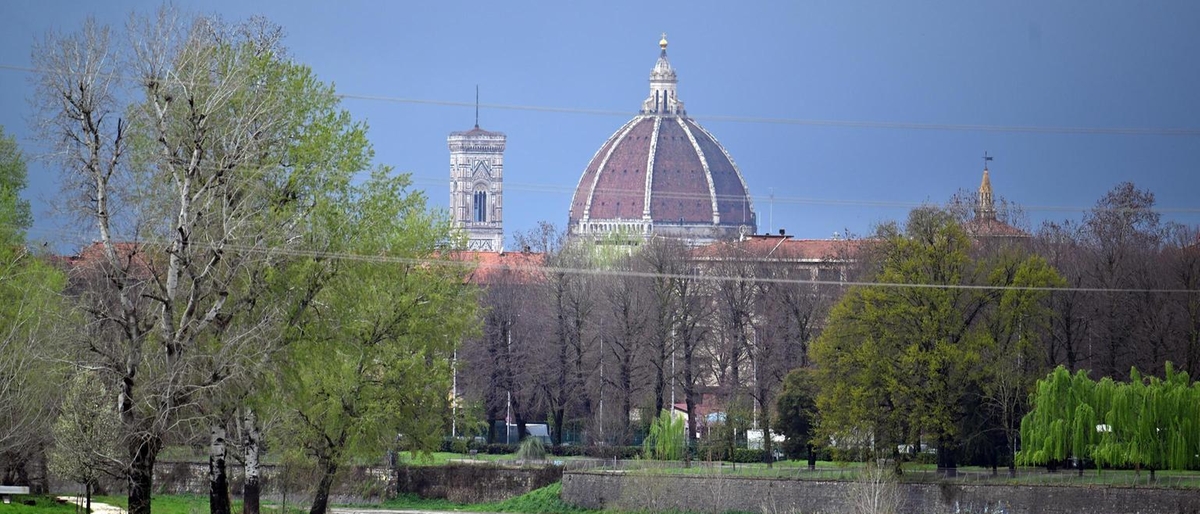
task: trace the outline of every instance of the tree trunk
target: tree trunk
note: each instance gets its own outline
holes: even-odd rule
[[[90,480],[89,482],[85,483],[85,514],[90,514],[92,511],[91,501],[92,499],[92,484]]]
[[[153,468],[161,443],[157,438],[143,436],[134,438],[130,445],[131,463],[128,478],[128,514],[151,514],[151,496],[153,484]]]
[[[816,463],[817,460],[814,446],[810,443],[806,443],[806,447],[808,455],[808,467],[810,471],[815,471]]]
[[[553,446],[558,447],[562,446],[562,435],[565,412],[563,407],[561,406],[553,410],[553,417],[554,429],[552,434],[553,438],[552,441]]]
[[[33,459],[35,476],[31,478],[29,483],[32,494],[44,495],[49,494],[49,481],[48,460],[46,444],[42,443],[38,443],[38,449]]]
[[[209,504],[210,514],[231,514],[228,479],[226,465],[227,448],[226,443],[227,432],[223,421],[218,421],[213,423],[210,429],[209,483]]]
[[[261,432],[253,409],[248,408],[244,410],[243,421],[244,476],[243,497],[243,514],[260,514],[260,479],[259,458],[261,451]]]
[[[495,409],[489,409],[487,415],[488,426],[486,440],[488,444],[495,444],[498,436],[495,421],[499,415]],[[507,420],[505,420],[506,424]]]
[[[774,457],[773,452],[773,443],[770,430],[771,424],[770,411],[766,406],[762,406],[763,425],[762,425],[764,442],[763,446],[766,454],[764,458],[768,468],[773,468]]]
[[[310,510],[310,514],[326,514],[328,507],[329,495],[337,469],[337,464],[333,458],[322,457],[318,459],[318,466],[322,474],[314,497],[313,504]]]
[[[527,423],[522,413],[521,404],[514,394],[513,409],[514,420],[517,428],[517,436],[516,444],[518,444],[528,436],[528,432]],[[506,440],[506,443],[511,444],[511,442]]]
[[[953,478],[957,476],[956,463],[950,443],[947,437],[943,436],[938,438],[937,459],[937,475],[947,478]]]
[[[652,417],[657,417],[663,410],[665,405],[667,364],[668,360],[667,346],[668,342],[664,339],[659,341],[661,345],[658,349],[657,362],[655,363],[654,396],[654,409]]]
[[[1016,467],[1015,463],[1016,455],[1016,435],[1013,431],[1009,431],[1008,436],[1008,454],[1009,460],[1008,464],[1009,476],[1011,478],[1016,478]]]

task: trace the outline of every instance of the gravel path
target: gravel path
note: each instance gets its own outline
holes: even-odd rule
[[[91,504],[93,514],[126,514],[125,510],[119,507],[103,503],[100,503],[93,500]],[[72,496],[58,496],[57,498],[66,502],[82,506],[86,503],[86,499],[82,497]]]

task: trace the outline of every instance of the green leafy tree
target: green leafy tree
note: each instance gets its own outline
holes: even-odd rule
[[[0,128],[0,462],[19,475],[26,475],[25,467],[38,456],[49,440],[49,429],[64,373],[60,361],[52,358],[54,349],[63,338],[65,309],[61,296],[65,283],[65,276],[26,246],[25,233],[31,222],[28,202],[19,197],[26,185],[26,165],[17,143]]]
[[[1165,366],[1165,379],[1143,375],[1135,368],[1131,370],[1129,383],[1102,382],[1096,388],[1110,391],[1103,396],[1111,397],[1103,419],[1105,429],[1099,432],[1094,454],[1098,465],[1133,466],[1136,470],[1148,469],[1152,481],[1156,470],[1169,469],[1194,469],[1200,462],[1196,449],[1200,447],[1200,437],[1196,430],[1200,388],[1189,386],[1190,380],[1186,372],[1177,372],[1169,361]]]
[[[85,512],[91,512],[91,500],[93,491],[100,480],[108,476],[117,476],[121,461],[118,443],[120,420],[103,383],[93,372],[79,371],[71,380],[65,392],[60,415],[53,425],[54,445],[48,456],[50,470],[60,477],[67,478],[83,485],[85,489]]]
[[[1021,436],[1023,449],[1018,456],[1018,461],[1025,464],[1043,464],[1060,462],[1070,458],[1077,459],[1082,474],[1082,460],[1090,457],[1097,441],[1096,428],[1098,417],[1093,405],[1096,388],[1095,383],[1088,378],[1086,371],[1081,370],[1073,375],[1064,367],[1059,366],[1044,379],[1038,381],[1031,401],[1036,407],[1021,421]]]
[[[1195,449],[1200,447],[1200,436],[1195,428],[1200,411],[1200,388],[1191,382],[1186,372],[1177,372],[1169,361],[1165,366],[1165,379],[1143,375],[1135,368],[1130,370],[1130,382],[1116,382],[1107,376],[1098,382],[1091,381],[1082,370],[1072,376],[1061,366],[1038,383],[1032,411],[1022,420],[1022,437],[1025,447],[1018,457],[1023,463],[1038,464],[1069,458],[1092,458],[1098,466],[1118,466],[1149,470],[1153,481],[1156,469],[1194,469],[1200,462]]]
[[[329,279],[312,300],[315,307],[304,312],[291,331],[286,364],[280,370],[278,400],[284,406],[286,419],[281,428],[289,444],[304,451],[316,464],[320,477],[311,509],[312,514],[325,513],[336,472],[353,457],[379,455],[400,437],[411,451],[430,451],[440,442],[445,419],[449,415],[450,363],[455,345],[476,326],[476,291],[463,283],[464,269],[452,263],[438,260],[437,247],[452,232],[445,217],[428,212],[423,194],[408,191],[408,176],[389,177],[386,169],[374,172],[364,184],[347,187],[343,195],[319,213],[319,228],[330,236],[330,256],[321,256],[314,265],[329,267]]]
[[[797,368],[788,373],[784,381],[781,392],[775,402],[779,416],[779,426],[786,439],[782,448],[790,459],[797,459],[803,456],[807,457],[810,469],[815,469],[816,456],[813,442],[818,422],[818,412],[816,402],[818,391],[815,369],[809,368]]]
[[[1006,318],[1023,318],[1011,311],[1018,309],[1032,310],[1039,298],[1005,299],[1003,290],[1050,285],[1053,273],[1020,273],[1021,268],[1045,268],[1030,257],[1016,257],[1010,268],[1000,260],[974,255],[974,244],[950,213],[933,208],[914,209],[903,229],[892,224],[880,228],[874,251],[872,281],[890,285],[853,287],[831,312],[828,325],[812,348],[822,389],[816,401],[821,414],[823,434],[845,444],[870,445],[898,458],[898,446],[928,438],[937,443],[938,469],[952,475],[956,466],[955,456],[966,436],[964,424],[987,378],[989,365],[984,356],[996,357],[998,332],[987,330],[989,313],[1004,324]]]
[[[186,420],[202,419],[212,424],[212,442],[220,442],[232,408],[274,354],[282,327],[311,304],[303,287],[290,295],[271,296],[274,275],[301,250],[302,235],[313,223],[312,212],[328,192],[368,166],[371,157],[361,127],[350,122],[330,89],[316,81],[311,71],[288,60],[280,28],[257,18],[233,26],[208,16],[187,17],[165,7],[148,16],[134,16],[121,34],[90,19],[75,33],[51,33],[35,45],[37,127],[54,148],[52,162],[62,168],[67,197],[81,199],[71,207],[96,226],[96,244],[88,249],[87,269],[77,269],[73,291],[92,332],[78,342],[90,364],[104,370],[121,418],[131,513],[149,514],[154,463],[161,448],[187,434]],[[210,509],[219,514],[229,512],[223,444],[212,444]],[[247,509],[254,513],[257,503],[248,489]]]
[[[1020,438],[1020,420],[1029,409],[1028,401],[1037,381],[1047,373],[1046,362],[1041,347],[1051,328],[1050,292],[1026,287],[1064,286],[1065,282],[1041,256],[1027,254],[1022,247],[1007,246],[996,249],[981,257],[989,260],[992,271],[988,283],[1014,286],[1001,291],[995,307],[985,310],[982,323],[989,342],[982,350],[984,366],[981,378],[982,415],[989,417],[993,427],[1004,435],[1007,448],[1006,457],[1010,476],[1016,476],[1015,456]]]
[[[30,225],[32,221],[29,202],[19,196],[27,184],[27,170],[24,158],[14,138],[5,134],[3,127],[0,127],[0,243],[11,244],[24,239],[24,232]]]

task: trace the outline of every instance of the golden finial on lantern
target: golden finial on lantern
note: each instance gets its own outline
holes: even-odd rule
[[[665,32],[663,32],[659,44],[661,49],[665,51],[667,47],[668,43],[667,41]]]

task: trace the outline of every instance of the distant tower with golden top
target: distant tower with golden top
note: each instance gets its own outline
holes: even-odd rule
[[[982,181],[977,194],[977,203],[975,213],[977,219],[992,221],[996,220],[996,213],[989,173],[988,164],[993,158],[985,152],[984,159],[985,165],[983,173]]]

